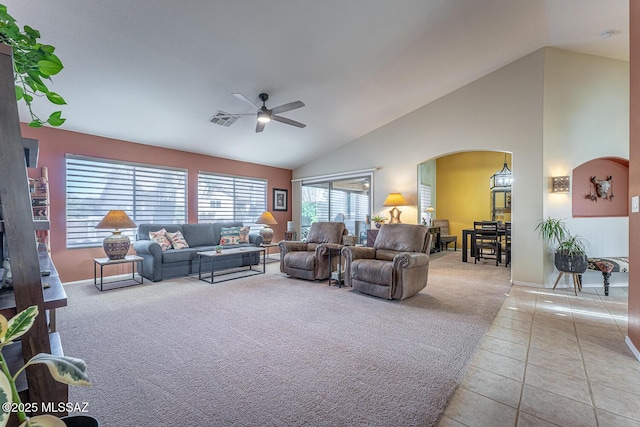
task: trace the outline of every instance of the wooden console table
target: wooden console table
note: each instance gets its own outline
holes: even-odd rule
[[[41,271],[48,271],[49,275],[42,277],[43,284],[47,283],[49,286],[43,288],[44,307],[49,313],[49,328],[51,332],[56,331],[56,322],[55,309],[67,306],[67,296],[63,286],[59,278],[58,273],[54,265],[51,261],[49,255],[46,251],[40,250],[38,255]],[[17,314],[15,296],[12,289],[0,290],[0,313],[8,319]]]

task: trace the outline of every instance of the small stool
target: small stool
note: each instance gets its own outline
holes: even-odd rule
[[[573,280],[574,288],[574,293],[577,297],[577,290],[582,290],[581,281],[581,274],[560,271],[558,276],[553,287],[554,291],[563,274],[571,275]]]

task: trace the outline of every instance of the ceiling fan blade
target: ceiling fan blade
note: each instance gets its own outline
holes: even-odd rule
[[[279,122],[302,128],[306,127],[306,124],[301,123],[290,119],[272,114],[271,119]]]
[[[266,123],[258,121],[256,125],[256,133],[261,132],[263,131],[266,124]]]
[[[231,114],[222,114],[213,116],[212,118],[227,118],[241,116],[255,116],[255,113],[243,113],[233,114],[229,113]]]
[[[299,108],[303,107],[306,105],[301,101],[295,101],[272,108],[271,110],[273,114],[278,114],[284,112],[293,110]]]
[[[239,100],[246,103],[254,108],[259,111],[260,109],[260,107],[243,95],[238,93],[233,93],[231,94]]]

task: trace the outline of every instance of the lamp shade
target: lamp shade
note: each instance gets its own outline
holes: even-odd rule
[[[401,193],[390,193],[385,200],[383,204],[383,206],[400,206],[407,205],[407,203],[405,199],[402,195]]]
[[[265,225],[259,232],[263,239],[263,244],[271,244],[273,238],[274,232],[270,227],[270,225],[274,225],[278,223],[277,222],[270,211],[264,211],[260,216],[256,222],[258,224],[263,224]]]
[[[94,227],[97,229],[109,229],[114,230],[111,235],[104,238],[103,243],[103,248],[109,259],[115,260],[125,258],[130,246],[130,241],[129,237],[121,234],[120,229],[127,229],[136,228],[137,226],[123,210],[110,210],[105,217]]]
[[[97,229],[128,229],[137,228],[137,226],[123,210],[110,210],[105,217],[94,227]]]
[[[267,211],[264,211],[260,216],[256,222],[257,224],[276,225],[278,224],[271,212]]]
[[[382,206],[390,206],[394,207],[390,211],[390,223],[401,223],[400,218],[401,211],[397,209],[397,206],[408,205],[405,199],[401,193],[393,192],[395,193],[389,193]]]

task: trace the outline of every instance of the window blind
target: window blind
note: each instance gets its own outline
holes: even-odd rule
[[[242,221],[245,225],[252,225],[267,208],[267,181],[263,179],[222,175],[200,172],[198,176],[198,222],[238,221]]]
[[[123,209],[136,224],[145,223],[183,223],[187,221],[187,171],[183,169],[175,169],[72,155],[66,155],[66,202],[67,248],[100,246],[104,237],[111,233],[107,230],[98,230],[94,228],[109,210]],[[135,237],[135,230],[123,230],[123,234]]]

